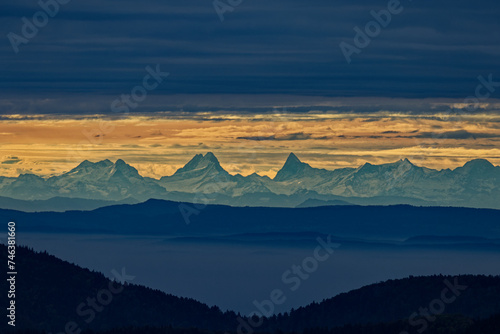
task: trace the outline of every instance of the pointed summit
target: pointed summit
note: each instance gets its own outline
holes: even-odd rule
[[[399,167],[402,166],[406,167],[410,167],[415,166],[410,161],[408,158],[403,158],[405,159],[401,159],[394,163],[392,164],[397,166]]]
[[[281,169],[277,174],[274,179],[276,181],[285,181],[293,178],[301,174],[303,174],[308,170],[312,169],[308,164],[301,162],[299,158],[293,153],[290,153],[285,163]]]
[[[219,161],[216,157],[212,152],[209,152],[204,155],[200,154],[195,155],[185,166],[177,170],[174,174],[174,176],[189,175],[192,177],[193,173],[204,173],[209,170],[213,170],[219,172],[227,173],[220,165]]]
[[[202,158],[205,160],[215,163],[219,164],[219,162],[215,155],[211,152],[209,152]]]
[[[113,166],[113,167],[110,173],[114,176],[117,177],[121,175],[126,178],[135,177],[139,178],[141,177],[138,172],[137,169],[128,164],[123,160],[122,159],[118,159]]]
[[[178,171],[182,170],[187,171],[196,169],[196,167],[200,162],[203,158],[203,155],[201,154],[196,154],[185,166],[178,170]]]
[[[85,168],[89,167],[93,165],[93,163],[88,160],[85,160],[81,162],[76,168]]]
[[[115,168],[118,169],[124,169],[131,170],[129,169],[135,170],[135,168],[128,164],[123,160],[122,159],[118,159],[114,164]]]
[[[74,174],[80,174],[80,175],[92,173],[92,172],[100,170],[105,170],[111,166],[113,166],[113,164],[110,160],[106,159],[98,162],[93,163],[93,162],[86,160],[85,160],[65,174],[71,175]]]
[[[298,163],[300,164],[302,163],[298,157],[292,152],[293,153],[290,153],[285,163],[285,165],[288,164],[294,164]]]
[[[106,159],[95,163],[94,166],[97,167],[109,167],[113,166],[113,163],[108,159]]]

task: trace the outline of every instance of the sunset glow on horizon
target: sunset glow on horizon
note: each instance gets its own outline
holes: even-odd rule
[[[23,173],[32,173],[44,176],[59,174],[68,171],[84,160],[96,161],[122,159],[138,169],[141,175],[157,178],[172,174],[190,160],[195,154],[213,152],[227,171],[232,174],[240,173],[244,175],[256,173],[273,177],[281,167],[290,151],[296,153],[301,160],[317,168],[333,169],[347,167],[357,167],[367,162],[377,164],[392,162],[407,158],[416,165],[438,169],[459,167],[471,159],[484,158],[496,165],[500,164],[500,150],[498,144],[500,136],[500,116],[488,114],[479,114],[456,117],[438,115],[413,115],[392,113],[352,114],[320,113],[257,115],[227,114],[221,115],[195,113],[179,117],[129,115],[120,119],[68,116],[23,118],[12,116],[0,123],[0,176],[17,176]]]

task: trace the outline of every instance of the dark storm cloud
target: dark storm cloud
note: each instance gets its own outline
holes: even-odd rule
[[[493,0],[465,1],[401,1],[404,8],[378,36],[348,65],[339,47],[339,42],[353,43],[355,25],[362,28],[371,20],[370,10],[378,11],[387,7],[387,1],[329,1],[280,0],[274,1],[246,0],[232,11],[225,13],[225,20],[221,23],[210,0],[163,1],[156,0],[136,1],[72,1],[60,7],[59,12],[25,45],[19,45],[19,53],[15,54],[6,36],[10,31],[20,35],[23,23],[21,17],[31,18],[40,8],[35,0],[21,0],[4,7],[0,15],[3,39],[0,45],[1,93],[0,112],[47,112],[64,107],[67,113],[92,112],[109,112],[109,105],[119,94],[130,94],[131,89],[142,82],[146,66],[158,64],[171,75],[142,102],[137,110],[160,111],[163,98],[172,94],[282,94],[328,96],[449,97],[462,99],[474,93],[478,76],[492,74],[499,82],[500,28],[500,4]],[[50,108],[51,101],[59,101]],[[69,97],[72,103],[63,103]],[[495,91],[491,97],[500,96]]]
[[[451,131],[439,133],[435,132],[423,132],[415,136],[409,137],[407,138],[433,138],[438,139],[436,138],[447,139],[467,139],[490,138],[498,138],[499,136],[498,134],[490,133],[472,133],[465,130],[459,130],[455,131]]]
[[[259,137],[261,136],[236,137],[238,139],[257,141],[265,141],[269,140],[280,141],[288,141],[307,140],[311,139],[320,140],[325,140],[330,138],[325,136],[318,137],[314,137],[310,134],[300,132],[298,133],[294,133],[277,136],[276,135],[266,136]]]
[[[269,136],[255,136],[241,137],[237,137],[237,139],[248,140],[257,141],[261,141],[274,140],[277,138],[273,135]]]
[[[16,164],[22,161],[22,159],[21,159],[16,156],[12,156],[8,157],[0,163],[3,164]]]

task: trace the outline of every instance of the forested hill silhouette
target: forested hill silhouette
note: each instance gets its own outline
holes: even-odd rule
[[[500,314],[498,314],[486,319],[472,319],[459,315],[443,315],[437,316],[435,321],[431,322],[425,331],[425,334],[498,334],[500,327]],[[295,331],[290,334],[384,334],[412,333],[419,333],[413,330],[407,319],[394,322],[363,325],[347,325],[330,329],[326,328],[315,328],[302,331]],[[80,334],[222,334],[221,332],[217,332],[202,330],[194,328],[184,329],[174,328],[170,326],[162,327],[154,327],[146,326],[144,327],[123,327],[102,331],[85,330]],[[47,334],[47,332],[36,330],[17,330],[14,334]],[[279,331],[271,332],[261,332],[254,333],[271,334],[286,334],[290,332]]]
[[[103,274],[91,271],[59,259],[44,252],[38,253],[24,247],[18,247],[16,259],[17,268],[16,297],[17,308],[16,329],[30,329],[50,331],[54,333],[64,332],[70,321],[82,329],[102,330],[134,326],[145,327],[197,328],[206,331],[224,331],[235,332],[239,324],[236,313],[230,312],[223,313],[216,307],[209,307],[192,299],[175,297],[160,291],[128,283],[123,286],[106,278]],[[454,314],[476,319],[483,319],[500,312],[500,277],[466,275],[455,277],[439,276],[413,277],[370,285],[293,311],[284,315],[272,316],[257,328],[252,328],[253,332],[297,331],[310,328],[331,328],[336,326],[390,322],[408,319],[413,312],[419,312],[419,308],[429,308],[430,303],[442,297],[442,290],[448,287],[447,281],[458,289],[460,294],[453,298],[453,292],[448,291],[444,296],[454,301],[446,304],[443,314]],[[7,247],[0,244],[0,253],[3,259],[7,257]],[[90,312],[90,300],[97,301],[96,312]],[[0,284],[1,291],[7,291],[7,280],[2,280]],[[1,332],[6,332],[6,321],[0,325]],[[121,268],[116,268],[119,274],[123,274]],[[457,286],[467,285],[465,289]],[[400,324],[408,324],[407,320]]]
[[[434,276],[412,277],[373,284],[325,300],[319,303],[315,303],[291,311],[287,317],[272,317],[264,326],[269,329],[278,329],[286,332],[314,328],[330,328],[353,324],[371,324],[392,322],[403,319],[409,319],[415,311],[418,315],[413,321],[420,322],[413,330],[422,328],[423,324],[420,319],[426,318],[419,311],[424,308],[430,310],[443,308],[443,314],[460,315],[470,318],[486,318],[500,312],[500,276],[462,275],[454,277],[439,275]],[[432,310],[427,312],[433,317]]]
[[[80,329],[90,328],[99,330],[125,326],[171,326],[180,328],[189,327],[214,330],[236,327],[236,316],[233,312],[223,313],[216,307],[210,307],[192,299],[178,297],[145,287],[129,283],[126,277],[141,274],[128,272],[119,268],[114,268],[119,275],[117,279],[124,278],[124,285],[109,280],[103,274],[89,270],[59,259],[44,252],[35,252],[27,248],[17,246],[16,258],[17,275],[16,284],[16,302],[17,308],[16,329],[36,329],[49,331],[55,333],[65,332],[65,326],[70,322],[75,322]],[[7,246],[0,245],[0,258],[7,259]],[[7,282],[4,278],[0,284],[1,291],[8,291]],[[0,323],[0,333],[4,333],[7,325],[7,320]],[[98,306],[92,306],[92,301],[88,302],[88,298],[93,299]],[[83,303],[79,313],[77,308]]]

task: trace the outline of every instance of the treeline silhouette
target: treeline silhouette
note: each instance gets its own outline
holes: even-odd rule
[[[113,284],[114,289],[124,288],[120,293],[112,294],[112,301],[107,305],[103,306],[96,301],[101,311],[96,311],[94,319],[87,323],[89,319],[87,298],[96,299],[100,290],[109,290],[110,280],[101,273],[82,268],[44,252],[34,252],[31,248],[17,246],[16,259],[17,274],[16,287],[16,303],[17,307],[16,328],[37,329],[51,331],[55,333],[63,332],[67,322],[75,322],[80,330],[87,329],[102,330],[126,325],[137,326],[149,325],[158,327],[170,325],[177,328],[192,327],[214,330],[236,327],[236,314],[232,312],[222,313],[218,307],[210,307],[193,299],[178,297],[156,290],[133,284]],[[0,245],[0,258],[7,259],[7,246]],[[82,311],[87,312],[85,316],[77,315],[77,307],[82,303],[86,304]],[[6,279],[0,281],[0,291],[8,291]],[[7,326],[5,320],[0,325],[0,332]],[[114,268],[119,274],[123,268]],[[126,271],[127,274],[134,274]]]
[[[500,313],[486,319],[476,320],[458,315],[450,315],[438,316],[423,333],[430,334],[496,334],[500,333]],[[404,319],[396,322],[364,325],[346,325],[341,327],[327,328],[314,328],[301,331],[285,332],[278,330],[271,332],[256,332],[252,334],[398,334],[405,331],[411,334],[420,333],[412,327]],[[85,330],[79,334],[229,334],[250,334],[248,333],[242,333],[215,331],[206,331],[194,328],[180,329],[169,326],[163,327],[124,327],[101,331]],[[36,330],[19,330],[12,333],[15,334],[48,334],[47,332]]]
[[[103,290],[109,289],[111,281],[100,273],[86,269],[59,259],[45,252],[35,252],[29,248],[18,246],[16,260],[17,269],[16,296],[16,330],[32,329],[55,333],[65,332],[66,324],[74,322],[81,333],[130,333],[203,334],[236,333],[241,322],[240,315],[233,312],[222,312],[218,307],[210,307],[192,299],[178,297],[138,285],[113,283],[114,288],[124,290],[112,295],[112,300],[95,313],[91,322],[89,315],[81,316],[76,312],[79,305],[87,302],[88,298],[94,298]],[[456,277],[436,275],[421,277],[414,277],[377,283],[282,314],[263,319],[261,326],[242,328],[243,334],[266,333],[342,334],[359,333],[367,334],[392,333],[398,334],[405,329],[411,334],[421,327],[410,326],[408,319],[413,312],[418,312],[421,307],[428,308],[431,302],[442,298],[442,290],[458,284],[460,292],[452,302],[446,303],[442,315],[435,321],[428,321],[426,333],[440,326],[456,329],[456,333],[467,330],[466,334],[476,334],[475,330],[483,330],[484,334],[491,328],[497,328],[496,334],[500,333],[498,316],[488,319],[491,315],[500,314],[500,276],[464,275]],[[0,325],[0,334],[13,329],[4,320]],[[1,258],[7,259],[7,246],[0,245]],[[0,291],[7,291],[7,280],[0,280]],[[24,334],[39,333],[31,331],[17,331]],[[448,291],[446,299],[454,295]],[[120,273],[122,268],[115,268]]]
[[[419,308],[430,308],[431,302],[442,299],[441,294],[443,290],[448,289],[444,297],[453,299],[452,303],[444,303],[444,314],[458,314],[473,318],[487,318],[493,314],[500,313],[500,276],[462,275],[454,277],[441,275],[419,277],[410,277],[405,279],[391,280],[366,286],[334,297],[293,310],[287,314],[274,316],[265,321],[263,328],[270,330],[294,331],[309,328],[330,328],[347,324],[363,324],[395,321],[401,319],[407,319],[415,312],[419,313]],[[456,292],[460,295],[456,296],[451,291],[456,283],[462,290]]]

